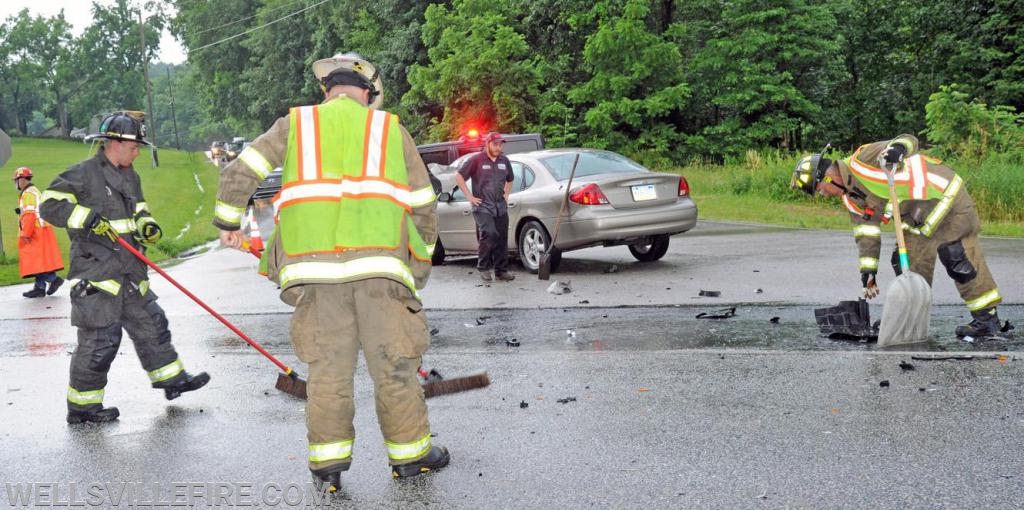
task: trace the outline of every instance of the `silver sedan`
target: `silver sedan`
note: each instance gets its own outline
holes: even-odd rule
[[[667,252],[670,236],[691,230],[697,222],[697,208],[690,196],[688,182],[679,175],[653,172],[617,153],[592,149],[552,149],[508,155],[515,175],[509,200],[509,250],[531,274],[538,271],[541,255],[550,249],[551,270],[556,271],[563,252],[594,246],[611,246],[626,245],[637,260],[647,262],[659,260]],[[432,168],[442,184],[437,207],[440,235],[434,254],[434,265],[441,264],[446,256],[477,254],[476,228],[469,202],[454,183],[454,172],[466,159],[461,158],[448,167]],[[579,159],[570,185],[569,180],[577,154]]]

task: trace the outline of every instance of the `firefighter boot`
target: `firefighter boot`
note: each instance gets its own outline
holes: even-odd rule
[[[432,446],[427,455],[416,461],[406,464],[392,466],[392,474],[394,478],[405,478],[414,477],[427,472],[445,467],[450,462],[450,456],[448,450],[442,446]]]
[[[29,291],[22,294],[24,298],[37,298],[45,296],[45,290],[41,288],[34,288]]]
[[[165,385],[158,385],[154,387],[163,388],[165,392],[165,398],[168,400],[173,400],[179,397],[183,393],[196,390],[209,383],[210,377],[205,371],[193,376],[184,371],[181,376],[173,379]]]
[[[957,326],[956,331],[957,337],[965,337],[984,338],[998,335],[1000,331],[1000,322],[995,307],[993,307],[971,312],[973,319],[967,326]]]
[[[46,291],[46,295],[52,295],[61,287],[65,280],[58,276],[51,282],[50,282]]]
[[[70,424],[78,424],[88,422],[109,422],[115,420],[119,417],[119,410],[115,407],[103,408],[102,406],[95,410],[81,411],[69,409],[66,420]]]
[[[311,470],[313,482],[318,490],[323,492],[326,484],[328,492],[333,493],[341,489],[340,478],[341,473],[348,470],[350,466],[350,461],[345,463],[317,470]]]

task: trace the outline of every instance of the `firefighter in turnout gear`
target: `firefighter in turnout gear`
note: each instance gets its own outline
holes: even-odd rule
[[[1002,298],[986,263],[978,238],[981,228],[975,205],[961,177],[938,159],[918,153],[919,143],[915,136],[904,134],[892,140],[861,145],[847,160],[830,160],[820,153],[805,157],[795,167],[791,182],[792,187],[810,194],[817,192],[830,197],[840,197],[850,214],[859,251],[860,268],[864,297],[870,299],[878,295],[877,276],[881,246],[881,224],[890,221],[891,208],[886,170],[880,167],[880,158],[888,165],[899,165],[894,177],[911,271],[920,274],[931,284],[937,257],[953,280],[973,319],[970,324],[956,327],[956,336],[982,338],[998,335],[1001,328],[996,309]],[[901,273],[897,253],[894,249],[890,262],[897,275]]]
[[[349,468],[355,439],[353,387],[358,355],[361,349],[374,386],[377,416],[394,477],[409,477],[446,466],[449,460],[448,450],[432,444],[424,395],[418,379],[418,369],[430,339],[419,293],[429,277],[431,254],[437,237],[436,200],[426,169],[408,132],[394,115],[379,109],[383,91],[375,67],[357,54],[347,53],[316,61],[312,70],[326,97],[320,105],[295,107],[247,147],[222,173],[214,216],[223,244],[241,250],[245,239],[239,228],[248,198],[274,167],[283,166],[282,188],[274,203],[278,225],[271,235],[264,231],[267,275],[281,287],[281,300],[296,307],[291,322],[291,340],[299,359],[309,364],[307,416],[308,436],[308,464],[316,482],[337,489],[341,473]]]
[[[119,414],[117,407],[103,407],[107,375],[122,340],[122,329],[127,332],[154,388],[163,389],[166,398],[171,401],[182,393],[198,389],[210,381],[206,372],[193,376],[187,373],[172,344],[166,317],[149,285],[146,265],[117,243],[119,236],[142,250],[161,239],[162,231],[151,215],[143,195],[140,179],[132,165],[141,145],[147,145],[141,112],[117,112],[103,118],[98,133],[86,138],[102,140],[95,156],[72,166],[55,178],[43,195],[42,216],[51,223],[66,229],[71,240],[69,280],[71,284],[71,324],[78,328],[78,345],[72,357],[67,398],[69,423],[113,421]]]
[[[29,167],[20,167],[14,172],[13,180],[19,192],[19,206],[16,211],[19,215],[19,236],[18,241],[19,271],[22,278],[34,277],[34,288],[22,295],[27,298],[35,298],[54,294],[65,281],[55,273],[64,269],[63,261],[53,228],[39,216],[38,207],[41,201],[41,196],[37,187],[32,184],[33,173]]]

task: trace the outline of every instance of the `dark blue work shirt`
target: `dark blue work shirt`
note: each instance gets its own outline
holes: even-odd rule
[[[471,182],[471,189],[473,196],[483,199],[479,206],[474,206],[473,210],[497,214],[507,214],[507,204],[504,198],[504,187],[506,182],[512,182],[514,177],[510,160],[504,155],[499,155],[493,162],[488,156],[485,149],[468,159],[458,172],[466,180]]]

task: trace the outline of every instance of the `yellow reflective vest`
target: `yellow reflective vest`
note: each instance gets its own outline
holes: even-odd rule
[[[317,105],[297,107],[290,111],[290,129],[282,176],[282,188],[275,201],[278,218],[277,234],[288,263],[279,271],[282,290],[294,284],[349,281],[384,276],[405,283],[413,293],[417,292],[413,272],[405,261],[413,259],[429,263],[429,253],[411,218],[412,209],[434,200],[430,189],[414,191],[410,186],[403,153],[403,139],[397,116],[384,111],[369,109],[352,100],[336,100]],[[366,256],[335,258],[331,255],[367,250]]]

